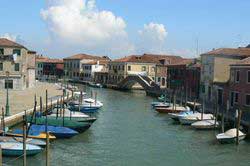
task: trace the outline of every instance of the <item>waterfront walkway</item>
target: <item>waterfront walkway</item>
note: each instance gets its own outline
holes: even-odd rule
[[[43,105],[45,103],[46,89],[48,90],[48,98],[49,98],[60,95],[60,96],[63,95],[63,91],[59,87],[54,84],[49,83],[45,83],[37,82],[35,87],[26,89],[21,91],[22,90],[10,90],[9,92],[9,96],[10,114],[13,115],[22,112],[25,110],[30,109],[34,107],[34,95],[38,96],[37,97],[38,105],[39,105],[40,96],[42,96],[43,101]],[[4,91],[0,91],[0,107],[5,109],[6,99],[6,90],[2,90]]]

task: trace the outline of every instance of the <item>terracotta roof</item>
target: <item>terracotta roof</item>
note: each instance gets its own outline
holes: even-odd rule
[[[5,38],[0,38],[0,47],[10,47],[21,48],[25,48],[25,47],[17,43],[12,41]]]
[[[111,60],[92,60],[88,62],[85,62],[82,64],[95,65],[99,62],[99,64],[103,65],[108,64],[108,62]]]
[[[193,63],[194,63],[195,59],[182,59],[174,63],[167,65],[168,66],[176,66],[185,65],[189,65]]]
[[[49,63],[63,63],[63,60],[61,59],[56,59],[42,58],[36,58],[36,62]]]
[[[222,48],[216,49],[206,53],[200,54],[203,55],[219,55],[232,56],[236,56],[249,57],[250,55],[250,48],[238,47],[240,48]]]
[[[90,59],[105,60],[109,59],[109,58],[104,56],[102,57],[100,56],[96,56],[84,54],[78,54],[71,56],[63,59],[66,60],[75,60]]]
[[[231,66],[250,66],[250,57],[246,58],[235,63],[236,64],[231,64]]]
[[[168,63],[172,63],[176,61],[177,60],[181,59],[182,58],[178,56],[168,55],[161,55],[149,54],[146,54],[142,55],[133,55],[125,57],[118,59],[116,59],[112,62],[125,62],[142,63],[152,63],[161,64],[161,60],[168,61]]]

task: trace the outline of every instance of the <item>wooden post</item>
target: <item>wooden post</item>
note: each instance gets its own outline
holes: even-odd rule
[[[227,100],[226,113],[226,117],[227,123],[229,121],[229,117],[228,112],[229,114],[230,105],[229,100]]]
[[[2,160],[2,149],[0,144],[0,166],[4,165],[1,163],[3,163]]]
[[[42,97],[40,95],[40,115],[42,115],[43,111],[43,110]]]
[[[46,119],[46,166],[47,166],[51,165],[49,163],[49,133],[47,127],[48,123]],[[47,113],[46,116],[47,118]]]
[[[59,106],[59,100],[57,98],[57,106],[56,115],[56,119],[58,119]]]
[[[46,108],[45,112],[47,116],[48,110],[48,92],[46,88],[46,107],[45,110]]]
[[[180,104],[182,107],[183,103],[183,92],[181,90],[181,95]]]
[[[5,135],[5,117],[4,108],[2,106],[2,125],[3,131],[3,135]]]
[[[188,94],[187,90],[188,92],[187,87],[185,87],[185,107],[187,107],[187,102],[188,98],[187,94],[188,96],[187,92]]]
[[[237,134],[236,141],[236,145],[239,145],[239,140],[240,142],[239,137],[239,131],[241,120],[242,111],[239,109],[240,110],[237,109],[238,114],[237,121],[237,129],[236,133],[237,131],[236,136]]]
[[[64,116],[65,118],[65,112],[64,101],[64,97],[62,97],[63,103],[62,107],[63,109],[63,127],[65,123],[65,121],[64,123],[65,119]]]
[[[215,113],[214,117],[215,115],[215,120],[214,129],[216,129],[217,118],[218,112],[219,110],[217,96],[216,99],[215,104],[216,106]]]
[[[26,166],[27,164],[27,160],[26,156],[27,158],[26,153],[26,137],[27,139],[26,133],[27,135],[26,130],[26,120],[24,119],[26,119],[24,116],[23,130],[23,166]]]
[[[95,106],[97,102],[97,92],[95,92]]]
[[[224,109],[222,109],[222,113],[221,122],[221,128],[223,134],[225,132],[224,127]],[[215,123],[215,125],[216,125],[216,124]]]
[[[195,112],[196,108],[196,98],[194,101],[193,114]]]
[[[201,120],[203,120],[203,115],[205,111],[205,96],[203,96],[203,101],[202,99],[203,104],[202,102],[202,107]]]

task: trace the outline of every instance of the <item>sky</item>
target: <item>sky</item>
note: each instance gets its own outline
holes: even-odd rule
[[[141,0],[139,1],[119,0],[23,0],[1,0],[0,21],[0,37],[5,37],[20,43],[40,54],[56,58],[61,58],[80,53],[84,53],[96,55],[104,55],[116,58],[133,54],[153,53],[158,54],[173,54],[185,57],[197,57],[198,54],[208,51],[214,48],[229,47],[242,47],[250,44],[250,23],[249,19],[250,11],[250,0],[244,0],[161,0]]]

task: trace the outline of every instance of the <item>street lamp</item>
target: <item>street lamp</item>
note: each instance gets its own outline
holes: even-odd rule
[[[9,71],[6,71],[6,78],[7,76],[6,83],[6,111],[5,116],[10,116],[9,107],[9,91],[8,93],[9,85]]]

